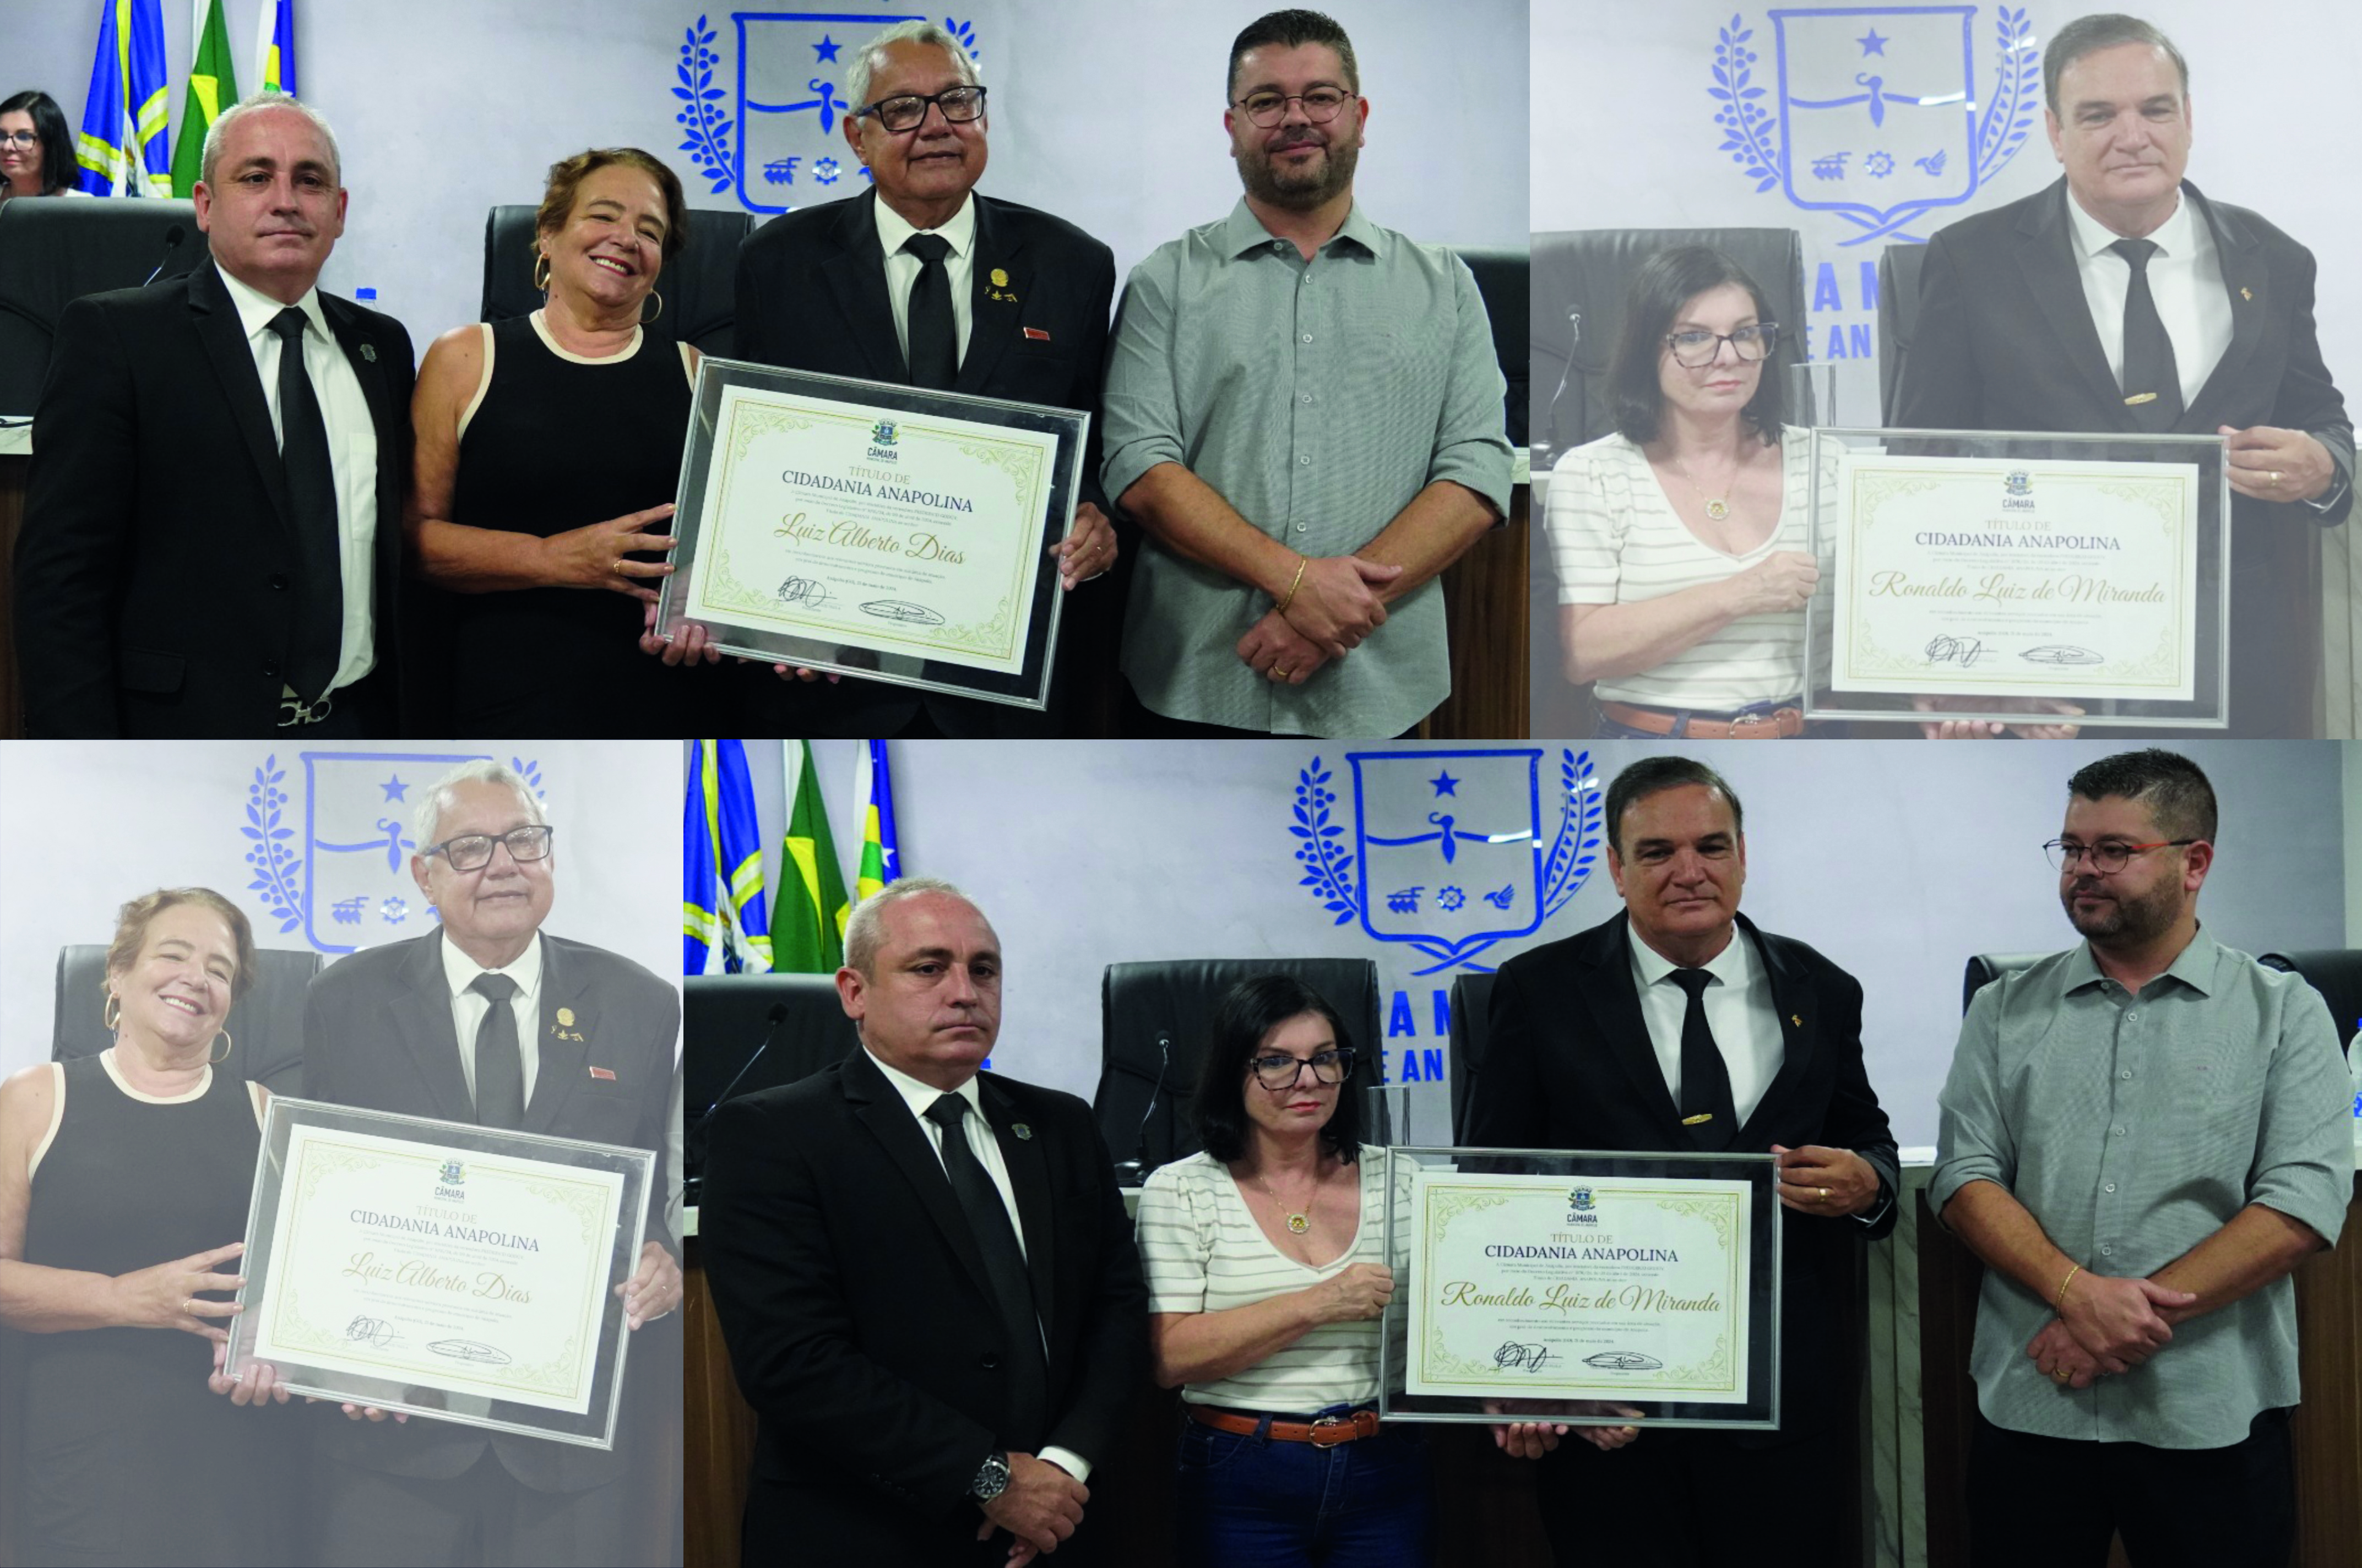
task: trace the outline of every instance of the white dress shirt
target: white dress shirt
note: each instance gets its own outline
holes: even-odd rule
[[[476,1043],[479,1028],[492,1004],[489,998],[470,989],[477,977],[489,972],[502,973],[516,982],[518,989],[509,1002],[515,1020],[522,1069],[524,1103],[530,1104],[537,1079],[539,1027],[538,989],[543,969],[541,940],[537,933],[523,953],[503,969],[490,971],[477,963],[446,936],[440,945],[444,972],[451,992],[453,1016],[463,1073],[472,1102],[476,1085]]]
[[[884,258],[886,278],[897,342],[909,364],[909,300],[923,263],[901,248],[911,235],[925,232],[940,235],[952,247],[944,260],[954,316],[958,359],[964,364],[971,330],[976,205],[972,192],[951,219],[935,230],[917,230],[880,196],[875,203],[876,220]]]
[[[1702,967],[1712,977],[1702,994],[1706,1021],[1727,1066],[1738,1123],[1744,1127],[1784,1061],[1784,1047],[1767,974],[1749,940],[1735,928],[1722,951]],[[1680,968],[1635,935],[1630,938],[1633,976],[1644,1019],[1664,1078],[1677,1107],[1682,1103],[1682,1033],[1688,995],[1668,978]]]
[[[2151,294],[2174,350],[2185,409],[2189,408],[2229,346],[2233,334],[2232,312],[2212,231],[2186,197],[2178,197],[2175,211],[2158,228],[2144,237],[2159,247],[2147,265]],[[2121,387],[2124,357],[2124,321],[2131,275],[2130,262],[2107,248],[2122,238],[2082,208],[2070,191],[2067,202],[2080,278],[2108,367]]]
[[[326,426],[337,505],[343,621],[337,671],[331,689],[350,685],[370,673],[375,660],[372,628],[373,543],[377,524],[378,450],[373,418],[356,375],[328,326],[315,289],[307,291],[296,305],[308,318],[304,338],[304,365]],[[284,445],[278,382],[281,340],[269,324],[287,307],[223,270],[219,273],[235,305],[257,367],[276,438]],[[305,692],[295,695],[309,702],[325,694]]]
[[[996,1136],[981,1107],[978,1083],[973,1075],[955,1091],[969,1108],[964,1124],[969,1147],[1000,1196],[1021,1252],[1026,1248],[1024,1232],[1010,1180]],[[943,1129],[925,1113],[945,1091],[908,1075],[869,1052],[869,1058],[902,1098],[939,1161],[943,1158]],[[1092,1462],[1080,1455],[1055,1446],[1044,1446],[1037,1457],[1060,1466],[1079,1481],[1087,1481]],[[889,210],[879,203],[881,222]]]

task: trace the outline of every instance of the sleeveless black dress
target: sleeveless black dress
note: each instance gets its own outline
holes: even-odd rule
[[[564,357],[545,342],[530,316],[493,323],[490,381],[460,440],[451,521],[461,524],[546,537],[663,504],[675,497],[691,399],[679,346],[647,332],[628,355],[595,361]],[[669,668],[637,648],[645,608],[639,600],[604,589],[543,587],[452,597],[455,732],[526,738],[702,734],[690,713],[716,699],[728,666]]]
[[[23,1561],[47,1564],[272,1564],[289,1561],[298,1407],[239,1408],[208,1390],[212,1342],[177,1330],[115,1328],[26,1336]],[[32,1179],[23,1260],[35,1265],[117,1276],[230,1244],[244,1237],[259,1135],[247,1082],[217,1070],[198,1098],[168,1103],[132,1099],[93,1057],[66,1062],[63,1115]]]

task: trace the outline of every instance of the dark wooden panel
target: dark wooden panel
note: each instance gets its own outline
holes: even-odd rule
[[[699,1240],[690,1236],[686,1245],[687,1267],[683,1305],[685,1349],[684,1568],[739,1568],[740,1528],[755,1439],[756,1417],[738,1391],[705,1279]]]
[[[13,624],[13,556],[21,522],[30,460],[27,455],[0,455],[0,738],[21,738],[25,732]]]
[[[1442,575],[1452,677],[1451,696],[1418,727],[1422,739],[1520,739],[1529,733],[1528,612],[1530,487],[1514,487],[1509,521],[1483,538]]]

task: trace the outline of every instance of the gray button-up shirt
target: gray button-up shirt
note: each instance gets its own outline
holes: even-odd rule
[[[2346,1078],[2325,1003],[2307,982],[2220,945],[2202,930],[2167,970],[2134,995],[2100,971],[2087,944],[1994,981],[1973,998],[1942,1096],[1938,1161],[1927,1198],[1937,1212],[1968,1182],[1990,1179],[2012,1192],[2068,1256],[2096,1274],[2146,1277],[2191,1250],[2250,1204],[2264,1204],[2336,1241],[2353,1185]],[[2173,1339],[2143,1365],[2078,1392],[2041,1375],[2024,1349],[2055,1314],[2051,1303],[1994,1268],[1983,1279],[1970,1365],[1984,1415],[1998,1426],[2038,1435],[2184,1449],[2224,1447],[2244,1439],[2257,1412],[2300,1402],[2293,1285],[2286,1277],[2240,1300],[2175,1327]]]
[[[1114,498],[1160,462],[1181,464],[1216,490],[1249,522],[1308,558],[1352,554],[1374,537],[1432,480],[1459,482],[1507,515],[1512,466],[1503,412],[1504,385],[1483,303],[1470,270],[1443,247],[1417,244],[1371,223],[1357,205],[1308,264],[1290,241],[1274,238],[1242,201],[1227,217],[1164,245],[1131,271],[1115,328],[1103,398],[1104,488]],[[1451,693],[1442,585],[1433,579],[1389,605],[1386,624],[1299,686],[1266,680],[1237,657],[1235,644],[1275,602],[1262,591],[1148,541],[1136,562],[1124,635],[1121,666],[1145,706],[1170,718],[1282,734],[1388,736],[1408,729]]]

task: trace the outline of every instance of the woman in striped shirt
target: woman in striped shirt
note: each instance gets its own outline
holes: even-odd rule
[[[1179,1387],[1189,1421],[1182,1428],[1176,1506],[1179,1563],[1239,1568],[1333,1564],[1340,1568],[1407,1568],[1431,1561],[1432,1494],[1424,1443],[1412,1429],[1380,1427],[1376,1414],[1381,1322],[1396,1282],[1383,1260],[1385,1180],[1381,1150],[1360,1144],[1361,1095],[1348,1091],[1355,1051],[1337,1012],[1295,978],[1273,974],[1240,983],[1218,1007],[1192,1109],[1205,1151],[1152,1173],[1138,1206],[1138,1241],[1149,1283],[1153,1359],[1160,1386]]]

